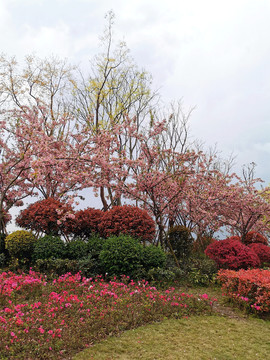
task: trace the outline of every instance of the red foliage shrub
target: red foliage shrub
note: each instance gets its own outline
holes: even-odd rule
[[[147,211],[134,206],[125,205],[123,206],[115,206],[110,210],[104,213],[104,214],[99,225],[99,231],[102,236],[107,237],[112,235],[127,234],[139,239],[143,241],[147,241],[151,242],[154,238],[155,234],[155,222],[147,212]]]
[[[242,270],[237,271],[229,270],[219,270],[217,278],[222,282],[222,288],[226,291],[226,295],[242,305],[247,306],[249,310],[260,312],[270,312],[270,270],[255,269],[247,270]]]
[[[240,236],[234,235],[235,236],[231,236],[227,238],[228,241],[228,239],[232,240],[241,241],[241,237]]]
[[[101,218],[104,214],[104,212],[100,210],[92,208],[86,208],[88,209],[81,210],[76,212],[73,218],[70,218],[66,220],[65,224],[67,233],[71,233],[75,236],[77,236],[83,238],[89,238],[91,234],[100,232],[99,231],[98,226],[99,222],[100,224]]]
[[[250,233],[249,231],[244,239],[242,239],[242,240],[245,245],[248,245],[252,243],[261,243],[265,245],[268,245],[268,241],[266,237],[261,234],[254,231],[250,231]]]
[[[51,198],[46,198],[48,199],[41,200],[30,205],[20,213],[16,220],[16,224],[21,227],[30,230],[38,232],[43,232],[46,234],[58,235],[59,233],[64,232],[64,223],[58,224],[58,221],[66,215],[72,212],[72,207],[55,199]]]
[[[227,238],[227,239],[214,242],[207,247],[204,253],[213,260],[214,260],[219,268],[233,269],[236,270],[241,268],[246,269],[250,267],[256,267],[260,266],[260,262],[259,258],[253,250],[246,246],[238,240],[233,238]]]
[[[262,263],[270,264],[270,247],[267,246],[261,243],[253,243],[247,246],[252,249],[257,255]]]

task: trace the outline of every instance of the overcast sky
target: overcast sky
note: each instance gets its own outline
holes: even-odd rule
[[[237,165],[235,169],[238,173],[242,164],[253,162],[257,164],[256,175],[265,180],[266,184],[270,183],[270,37],[270,0],[112,0],[0,0],[0,23],[1,49],[4,54],[16,56],[20,59],[33,52],[41,58],[53,54],[74,63],[88,64],[88,59],[99,52],[99,37],[102,33],[106,24],[104,17],[105,13],[112,9],[116,15],[115,24],[115,37],[120,40],[125,40],[137,64],[152,73],[154,80],[154,87],[159,89],[164,101],[183,99],[183,104],[186,109],[196,106],[191,119],[192,134],[210,146],[215,145],[227,155],[232,152],[237,156]]]

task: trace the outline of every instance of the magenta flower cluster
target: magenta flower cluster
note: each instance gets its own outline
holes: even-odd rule
[[[64,358],[69,354],[74,354],[94,342],[114,333],[150,322],[173,316],[178,317],[188,316],[194,313],[210,311],[214,299],[209,299],[207,295],[195,296],[183,293],[178,293],[173,287],[162,292],[151,286],[145,281],[135,282],[126,277],[119,281],[115,279],[109,282],[100,277],[93,279],[82,278],[79,273],[75,275],[67,274],[52,281],[47,281],[46,277],[31,271],[30,273],[17,275],[10,272],[3,272],[0,276],[0,330],[1,334],[0,353],[10,359],[37,359]]]

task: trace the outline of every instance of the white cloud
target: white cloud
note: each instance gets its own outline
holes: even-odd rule
[[[225,1],[209,0],[166,0],[142,0],[116,1],[101,0],[97,2],[90,0],[0,0],[0,30],[2,34],[2,50],[10,55],[20,56],[34,52],[41,57],[53,54],[68,58],[72,62],[84,62],[99,51],[98,38],[105,25],[104,14],[113,7],[116,15],[114,31],[118,39],[125,38],[138,65],[153,73],[155,87],[161,87],[161,92],[166,100],[183,97],[185,106],[198,106],[191,119],[195,134],[212,144],[216,143],[226,151],[233,149],[241,152],[239,158],[241,162],[255,161],[265,171],[266,166],[260,162],[266,160],[263,154],[268,154],[267,137],[270,130],[269,120],[270,80],[270,53],[269,32],[270,4],[269,0],[229,0]],[[268,179],[270,182],[270,171],[268,171]]]

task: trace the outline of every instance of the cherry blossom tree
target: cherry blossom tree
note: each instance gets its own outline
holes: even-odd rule
[[[29,195],[33,194],[33,185],[27,181],[28,175],[30,168],[30,162],[32,154],[31,139],[31,135],[26,140],[20,128],[16,128],[12,134],[6,131],[6,121],[0,121],[0,233],[6,233],[6,225],[8,218],[9,220],[8,211],[14,206],[19,206],[23,204],[22,200]]]

